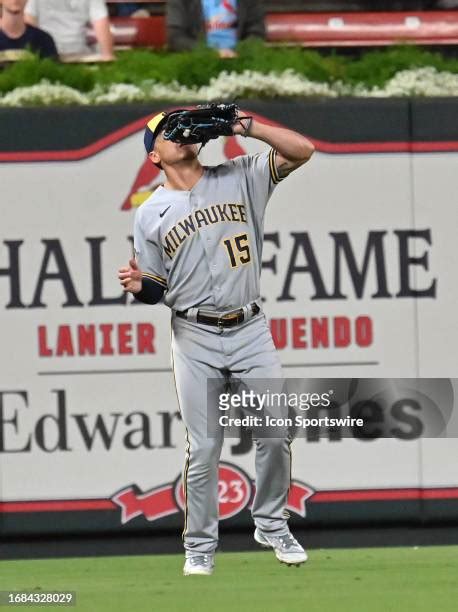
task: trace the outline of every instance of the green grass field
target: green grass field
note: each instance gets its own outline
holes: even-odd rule
[[[350,612],[455,612],[458,608],[458,547],[427,547],[419,548],[348,549],[311,551],[309,561],[298,568],[278,564],[272,552],[222,553],[217,554],[215,573],[210,577],[182,577],[183,557],[179,555],[89,558],[0,562],[0,590],[72,590],[77,592],[77,608],[66,608],[94,612],[169,611],[182,610],[188,612],[226,611],[237,612],[253,611]]]

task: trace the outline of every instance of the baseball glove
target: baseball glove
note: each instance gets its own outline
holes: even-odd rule
[[[251,121],[251,117],[238,118],[238,106],[235,104],[214,104],[199,105],[194,110],[180,110],[172,111],[168,116],[164,131],[164,139],[183,144],[192,144],[201,143],[203,147],[209,140],[218,138],[220,136],[229,136],[233,134],[233,127],[237,122],[241,122],[245,120]]]

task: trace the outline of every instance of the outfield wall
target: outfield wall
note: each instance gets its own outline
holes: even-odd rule
[[[0,535],[180,529],[183,521],[179,480],[184,461],[184,427],[180,420],[170,361],[170,317],[167,308],[134,304],[121,293],[115,271],[130,258],[133,211],[162,180],[141,149],[144,122],[158,107],[127,107],[0,110],[0,182],[1,188],[0,305]],[[456,378],[458,330],[456,322],[456,229],[458,225],[458,104],[455,99],[412,100],[369,100],[245,102],[240,106],[263,120],[304,131],[316,144],[314,159],[278,186],[267,208],[262,283],[264,306],[287,377]],[[292,482],[289,503],[292,523],[314,526],[349,523],[458,521],[458,443],[456,439],[320,439],[293,443]],[[250,524],[249,508],[253,492],[254,454],[250,440],[227,440],[222,457],[220,496],[223,528]],[[235,155],[260,151],[264,145],[251,139],[232,139],[210,143],[202,152],[203,163],[213,164]]]

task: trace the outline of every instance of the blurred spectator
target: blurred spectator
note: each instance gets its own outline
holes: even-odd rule
[[[262,0],[168,0],[166,13],[168,44],[171,50],[179,51],[192,49],[201,39],[206,40],[207,45],[217,49],[221,57],[232,57],[236,55],[234,49],[238,41],[252,36],[261,38],[265,38],[264,11]]]
[[[56,42],[59,54],[64,55],[71,54],[82,55],[92,53],[86,42],[86,29],[88,22],[92,24],[99,45],[102,58],[108,60],[113,59],[113,40],[111,34],[107,8],[104,0],[28,0],[26,8],[26,17],[28,22],[34,25],[38,25],[52,35]]]
[[[144,4],[134,3],[121,3],[116,5],[115,12],[116,16],[123,17],[129,17],[138,18],[149,17],[150,15],[149,11],[146,9]]]
[[[0,53],[13,51],[14,52],[19,51],[14,59],[20,59],[23,54],[22,51],[28,49],[39,54],[42,57],[57,58],[57,50],[53,38],[46,32],[31,25],[25,24],[24,10],[27,0],[3,0],[3,6],[2,17],[0,23]]]

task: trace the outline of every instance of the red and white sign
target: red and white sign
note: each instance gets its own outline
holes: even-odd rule
[[[179,512],[180,494],[174,485],[184,459],[184,429],[177,406],[170,361],[170,314],[166,308],[140,305],[122,294],[115,272],[130,259],[133,211],[162,178],[145,159],[141,136],[143,120],[77,153],[12,154],[0,167],[2,218],[0,356],[2,367],[0,390],[0,512],[24,511],[41,507],[117,509],[122,502],[125,522],[140,514],[157,517],[163,512]],[[279,184],[266,213],[262,282],[264,305],[287,377],[455,377],[458,352],[456,253],[458,147],[420,149],[407,143],[341,144],[318,142],[313,160]],[[306,442],[301,438],[293,443],[293,479],[313,486],[312,504],[330,495],[335,502],[353,492],[402,491],[420,498],[423,490],[455,489],[458,452],[456,440],[378,440],[370,443],[354,440]],[[235,515],[249,503],[254,473],[254,448],[238,453],[235,466],[231,440],[223,448],[220,498],[222,517]],[[255,153],[265,146],[258,141],[232,138],[207,144],[202,153],[202,163],[214,164],[241,153]],[[245,476],[240,489],[231,484],[231,469]],[[293,490],[293,507],[302,508],[301,490]]]
[[[182,479],[180,475],[175,482],[160,486],[141,494],[135,486],[130,486],[117,493],[111,500],[121,508],[121,521],[123,525],[137,516],[143,516],[149,521],[154,521],[158,519],[184,510],[185,503]],[[219,519],[223,520],[235,516],[249,506],[254,494],[254,486],[250,478],[239,467],[222,461],[219,466],[218,492],[219,506]],[[305,501],[313,495],[313,490],[305,484],[293,481],[290,487],[287,509],[294,512],[302,517],[306,516]]]

